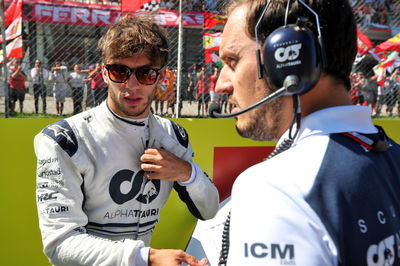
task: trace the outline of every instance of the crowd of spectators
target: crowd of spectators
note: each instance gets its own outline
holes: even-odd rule
[[[55,62],[49,70],[43,66],[41,60],[37,59],[28,71],[23,68],[19,59],[10,61],[8,68],[10,89],[8,105],[11,114],[16,113],[16,106],[19,106],[19,112],[23,113],[24,107],[25,94],[30,91],[34,98],[34,108],[36,115],[40,111],[46,115],[49,97],[53,96],[57,115],[63,115],[66,97],[71,97],[73,108],[73,115],[99,104],[107,98],[107,87],[103,80],[101,72],[101,63],[96,63],[85,67],[76,63],[71,71],[60,62]],[[374,116],[400,116],[400,70],[397,68],[381,80],[377,75],[367,76],[362,71],[351,73],[352,87],[350,93],[353,104],[371,106]],[[180,95],[179,115],[182,116],[183,101],[193,109],[192,115],[199,117],[207,117],[209,104],[213,102],[220,104],[222,112],[229,113],[232,108],[228,101],[228,95],[220,95],[214,91],[220,68],[213,64],[198,63],[190,66],[184,73],[181,84]],[[177,100],[176,94],[177,82],[177,73],[176,69],[168,67],[163,81],[158,85],[152,109],[155,114],[174,117]]]
[[[356,16],[356,20],[363,26],[387,26],[390,22],[392,14],[399,14],[395,12],[399,12],[400,5],[397,1],[383,0],[366,0],[358,1],[352,1],[353,10]]]
[[[197,64],[195,63],[190,66],[187,71],[187,75],[183,77],[180,95],[180,99],[179,112],[181,113],[183,101],[197,110],[197,117],[204,117],[208,116],[208,109],[210,102],[215,102],[221,105],[222,111],[229,112],[232,107],[228,103],[228,95],[220,95],[215,92],[216,81],[217,81],[219,74],[219,68],[212,64]],[[154,113],[163,116],[175,116],[177,86],[176,81],[176,69],[167,68],[164,80],[158,85],[152,109]]]
[[[101,72],[101,64],[97,63],[89,65],[75,64],[69,68],[62,62],[54,62],[51,67],[45,67],[40,59],[36,59],[32,67],[27,66],[21,67],[21,59],[14,59],[8,65],[10,86],[9,109],[11,115],[16,113],[15,107],[19,103],[19,111],[23,114],[23,105],[26,93],[31,93],[34,99],[34,113],[48,114],[49,101],[53,102],[57,116],[65,115],[65,100],[70,97],[73,107],[72,114],[75,114],[98,105],[107,98],[107,87],[103,80]],[[197,110],[197,117],[208,117],[208,107],[211,101],[220,103],[222,111],[229,112],[231,107],[228,103],[228,95],[220,95],[214,91],[220,68],[213,64],[198,63],[190,66],[182,77],[179,112],[180,116],[184,101],[195,110]],[[175,116],[177,80],[177,70],[167,66],[165,79],[158,85],[152,109],[154,113],[163,116]]]
[[[389,75],[383,78],[383,80],[376,75],[367,78],[363,72],[352,73],[351,76],[352,87],[350,92],[353,104],[360,105],[369,105],[373,110],[373,115],[376,116],[386,115],[387,116],[400,115],[400,71],[398,67]]]
[[[93,107],[99,104],[107,98],[107,87],[103,80],[101,72],[101,63],[96,63],[84,68],[79,64],[75,64],[70,72],[67,66],[61,62],[55,62],[50,69],[43,66],[41,59],[36,59],[32,68],[22,66],[20,59],[13,59],[8,63],[9,83],[9,91],[8,104],[10,115],[15,114],[17,102],[19,105],[19,111],[23,114],[25,95],[30,92],[30,87],[34,100],[34,110],[37,115],[41,109],[43,114],[47,114],[49,96],[54,98],[56,113],[60,116],[64,114],[64,104],[67,97],[71,97],[73,104],[73,114],[79,113],[85,109]],[[82,103],[85,99],[85,104]]]

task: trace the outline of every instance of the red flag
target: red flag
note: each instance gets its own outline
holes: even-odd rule
[[[19,37],[15,39],[6,46],[6,57],[9,58],[22,58],[23,56],[23,45],[22,36],[19,36]],[[3,63],[3,53],[1,49],[0,54],[0,64]]]
[[[363,55],[368,53],[368,52],[373,46],[373,44],[370,39],[357,28],[357,51],[358,53]]]
[[[379,67],[383,68],[387,68],[393,66],[395,63],[396,62],[400,61],[399,53],[395,51],[394,51],[390,53],[385,60],[382,61],[379,65]]]
[[[134,12],[141,9],[145,11],[154,11],[158,9],[159,5],[159,0],[121,0],[121,8],[122,12]]]
[[[5,26],[7,27],[17,18],[22,16],[22,1],[24,0],[13,0],[12,2],[5,12],[4,18],[5,20]]]
[[[400,52],[400,33],[395,36],[382,43],[381,43],[375,47],[375,49],[377,52],[386,51],[395,51]]]
[[[21,35],[22,29],[21,31],[22,25],[22,17],[19,17],[12,22],[6,30],[5,33],[6,37],[6,41],[9,41]],[[0,43],[2,43],[2,36],[0,36]]]
[[[219,49],[222,39],[222,33],[220,32],[210,33],[206,32],[203,34],[204,48],[207,49],[213,50],[215,51],[219,51]]]
[[[204,28],[207,29],[213,28],[215,26],[219,24],[225,24],[226,20],[226,16],[215,13],[203,12],[204,18]]]
[[[207,63],[212,62],[212,54],[211,50],[205,49],[204,50],[204,54],[205,58],[204,62]]]
[[[204,63],[214,63],[217,67],[221,69],[223,65],[223,63],[218,54],[209,49],[204,49],[204,54],[205,58]]]

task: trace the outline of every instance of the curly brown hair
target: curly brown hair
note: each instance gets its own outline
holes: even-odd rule
[[[308,5],[319,15],[320,25],[327,62],[327,66],[322,70],[327,74],[334,76],[338,82],[342,82],[350,90],[350,81],[349,77],[357,51],[356,21],[348,0],[302,0]],[[285,11],[287,0],[271,0],[270,5],[260,24],[258,35],[260,41],[264,42],[270,33],[284,24]],[[231,0],[225,7],[226,14],[230,14],[235,9],[244,5],[248,5],[248,11],[246,19],[246,30],[250,38],[255,39],[255,33],[254,28],[268,0]],[[308,22],[307,26],[317,37],[317,32],[315,18],[313,14],[297,1],[291,1],[291,4],[288,16],[288,24],[295,24],[298,17],[304,17],[308,18]]]
[[[106,33],[101,38],[98,44],[98,48],[105,64],[113,63],[113,60],[136,56],[144,53],[151,61],[163,67],[167,63],[168,57],[168,41],[164,30],[156,24],[150,16],[144,15],[136,15],[132,16],[125,16],[118,22],[110,26]]]

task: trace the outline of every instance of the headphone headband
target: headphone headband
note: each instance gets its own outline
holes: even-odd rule
[[[284,86],[285,79],[289,76],[294,76],[298,80],[297,89],[287,90],[286,95],[303,94],[313,88],[319,79],[321,69],[326,66],[326,58],[321,34],[318,14],[309,6],[301,0],[297,1],[315,16],[318,35],[317,39],[310,29],[305,26],[308,20],[303,17],[298,17],[296,24],[286,24],[291,0],[287,2],[285,17],[285,24],[278,28],[268,35],[263,45],[263,65],[261,62],[261,53],[258,43],[258,38],[259,26],[266,12],[270,6],[271,1],[268,1],[255,27],[255,35],[257,46],[256,56],[258,68],[258,76],[261,80],[265,71],[269,83],[276,91]]]

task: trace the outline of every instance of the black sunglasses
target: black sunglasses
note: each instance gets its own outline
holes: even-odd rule
[[[108,72],[108,77],[109,75],[110,80],[116,83],[125,83],[130,77],[134,72],[136,77],[136,78],[140,84],[145,85],[153,85],[157,80],[162,68],[158,69],[145,66],[140,67],[136,68],[130,68],[124,65],[116,64],[106,64],[105,67]]]

